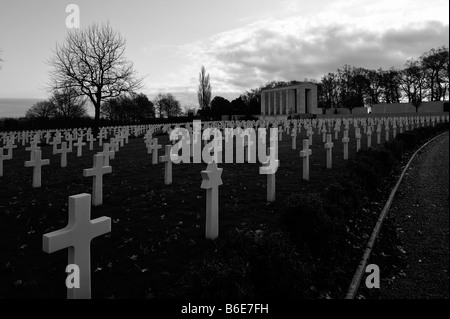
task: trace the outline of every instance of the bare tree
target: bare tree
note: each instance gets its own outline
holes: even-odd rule
[[[86,104],[86,100],[85,96],[80,96],[74,88],[67,88],[57,91],[56,90],[50,100],[54,104],[55,108],[55,117],[66,119],[70,119],[81,118],[87,116],[87,113],[85,105]]]
[[[27,110],[25,117],[29,119],[34,119],[47,120],[54,117],[55,116],[56,108],[54,104],[50,101],[39,101],[34,104],[31,108]]]
[[[206,71],[204,66],[202,66],[199,76],[198,100],[200,109],[204,112],[202,114],[209,113],[211,98],[211,87],[209,78],[209,74],[207,75],[206,76]]]
[[[124,57],[126,41],[117,31],[113,30],[109,23],[105,24],[94,24],[84,29],[74,29],[70,31],[63,44],[57,44],[49,63],[52,68],[50,86],[52,90],[73,88],[81,95],[87,96],[94,106],[95,112],[94,131],[98,130],[101,103],[104,99],[118,96],[124,92],[131,92],[141,87],[143,78],[137,78],[132,63]]]
[[[0,58],[0,69],[2,69],[2,62],[4,62],[2,58]],[[0,50],[0,53],[2,53],[2,50]]]
[[[445,100],[446,94],[448,87],[449,49],[443,46],[436,49],[432,49],[428,52],[424,53],[420,58],[425,78],[429,96],[429,101],[434,101]]]
[[[155,98],[153,104],[154,102],[155,107],[159,114],[160,118],[162,118],[167,117],[167,118],[179,116],[182,112],[181,106],[178,100],[170,93],[165,94],[159,93]]]

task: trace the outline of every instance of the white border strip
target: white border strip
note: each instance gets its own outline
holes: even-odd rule
[[[367,245],[363,256],[355,273],[351,283],[348,289],[345,299],[354,299],[357,291],[360,285],[362,277],[365,272],[366,265],[369,258],[376,239],[381,228],[383,222],[390,208],[398,188],[411,163],[416,156],[422,149],[435,140],[439,137],[447,133],[447,131],[436,136],[427,142],[418,149],[412,156],[403,171],[398,181],[392,191],[380,215]]]

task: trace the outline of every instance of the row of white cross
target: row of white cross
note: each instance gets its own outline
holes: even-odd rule
[[[68,263],[77,265],[80,270],[80,288],[67,289],[67,298],[91,298],[90,267],[90,243],[92,239],[111,231],[111,220],[108,216],[91,220],[91,205],[97,206],[102,204],[102,178],[104,174],[111,173],[112,169],[109,165],[109,159],[114,158],[114,149],[118,150],[118,142],[113,140],[111,149],[109,143],[104,144],[103,152],[94,155],[94,164],[92,168],[83,170],[83,176],[93,176],[93,194],[84,194],[69,196],[69,221],[67,226],[63,229],[43,235],[43,250],[48,253],[68,248]],[[201,188],[206,190],[206,238],[213,239],[218,238],[219,228],[218,212],[219,208],[219,186],[223,184],[221,177],[222,169],[218,168],[216,163],[209,163],[207,169],[201,172],[202,180]],[[33,187],[40,187],[41,181],[41,166],[50,164],[48,159],[43,159],[36,138],[27,149],[31,152],[30,161],[25,162],[25,167],[33,167]],[[312,140],[312,123],[307,127],[308,139],[303,139],[303,148],[300,152],[300,156],[303,160],[303,178],[309,181],[309,158],[313,152],[310,148]],[[152,163],[157,164],[158,158],[158,151],[162,146],[158,144],[158,140],[152,137],[153,130],[147,130],[145,140],[149,153],[153,153]],[[160,161],[165,163],[165,184],[172,184],[172,168],[170,156],[171,145],[165,145],[165,155],[159,157]],[[57,143],[53,144],[53,154],[61,153],[61,166],[64,167],[67,163],[67,152],[71,151],[71,146],[67,147],[67,142]],[[327,151],[327,168],[332,168],[332,149],[334,145],[331,135],[325,127],[326,133],[325,147]],[[267,201],[275,201],[275,174],[267,174]],[[3,148],[0,148],[0,172],[2,172],[3,159],[11,159],[13,146],[8,142],[8,154],[4,155]],[[344,122],[345,128],[342,140],[344,144],[344,159],[348,159],[348,126]],[[80,147],[85,146],[81,136],[73,145],[77,147],[77,156],[81,156]],[[361,132],[359,127],[355,127],[355,136],[358,150],[360,147]],[[297,121],[292,134],[293,141],[292,148],[295,149],[296,145]],[[372,125],[362,125],[369,139],[372,132]],[[143,128],[133,128],[134,135],[142,133]],[[322,123],[316,123],[316,127],[322,128],[322,135],[325,125]],[[103,133],[100,142],[106,137]],[[57,148],[57,144],[61,144],[61,148]],[[278,138],[282,140],[282,133]],[[270,164],[263,162],[263,166]],[[377,127],[381,127],[379,122]]]
[[[308,125],[314,128],[322,128],[325,123],[329,128],[333,125],[346,125],[353,124],[355,128],[360,125],[364,127],[369,126],[375,126],[379,124],[395,126],[405,125],[413,125],[414,127],[425,126],[429,126],[442,121],[448,121],[448,115],[435,115],[419,116],[407,115],[409,116],[358,118],[342,118],[332,119],[328,118],[312,119],[286,120],[269,120],[247,121],[227,121],[205,122],[202,123],[204,127],[214,127],[218,128],[231,127],[260,127],[277,126],[282,125],[287,130],[292,125],[297,124],[298,128]],[[53,133],[60,137],[63,133],[70,145],[72,140],[74,141],[85,138],[90,144],[94,139],[91,128],[56,130],[45,130],[14,132],[4,132],[0,133],[0,141],[5,145],[8,138],[14,137],[22,141],[22,146],[37,135],[41,136],[48,143]],[[97,136],[100,146],[108,134],[123,135],[127,140],[130,135],[139,136],[151,130],[160,130],[167,132],[174,127],[190,127],[190,123],[171,123],[167,124],[141,125],[125,126],[105,127],[101,128]]]

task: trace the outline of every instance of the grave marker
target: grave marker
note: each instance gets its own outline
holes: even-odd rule
[[[294,128],[291,133],[292,141],[292,150],[296,150],[296,144],[297,132]]]
[[[77,157],[81,157],[82,155],[82,147],[86,145],[86,144],[81,137],[76,140],[78,141],[72,144],[77,147]]]
[[[34,159],[33,157],[35,153],[33,152],[36,151],[37,151],[41,149],[38,145],[38,141],[31,141],[30,143],[30,147],[26,147],[25,150],[26,151],[30,151],[30,161],[33,161]]]
[[[308,139],[304,139],[303,142],[303,149],[304,150],[300,151],[300,157],[304,158],[303,159],[303,179],[309,181],[309,158],[312,154],[312,150],[310,149],[309,148],[310,144]]]
[[[92,152],[93,148],[93,142],[97,140],[92,136],[94,135],[89,134],[86,139],[87,142],[89,142],[89,150],[91,150]]]
[[[279,160],[275,160],[275,164],[273,165],[274,169],[272,170],[262,169],[264,168],[271,167],[270,159],[266,162],[262,163],[262,167],[260,167],[260,174],[264,174],[267,175],[267,202],[272,202],[276,200],[276,174],[275,176],[276,171],[279,166]],[[273,147],[269,148],[270,152],[271,153],[275,151]]]
[[[170,157],[170,153],[172,146],[170,145],[166,145],[165,148],[165,155],[159,157],[160,162],[164,162],[165,163],[165,167],[164,172],[165,172],[164,177],[164,183],[165,185],[169,185],[172,184],[172,162]]]
[[[111,231],[111,219],[108,217],[100,217],[91,221],[91,195],[87,194],[80,194],[69,197],[69,220],[68,224],[65,228],[49,233],[43,235],[43,251],[47,253],[52,253],[69,247],[68,256],[68,264],[74,264],[78,266],[80,270],[80,288],[75,288],[67,289],[67,299],[91,299],[91,281],[90,244],[92,239]]]
[[[332,167],[332,149],[334,145],[333,141],[332,143],[332,138],[331,134],[327,134],[327,143],[325,143],[325,147],[327,155],[326,154],[327,160],[327,169],[331,169]]]
[[[3,161],[6,160],[10,160],[13,158],[8,155],[10,154],[4,154],[3,148],[0,147],[0,177],[4,176],[3,175]]]
[[[380,123],[377,127],[376,134],[377,132],[377,144],[381,144],[381,125]]]
[[[358,126],[355,130],[356,146],[357,146],[356,149],[357,153],[361,148],[361,134],[360,129]]]
[[[348,145],[349,141],[348,134],[348,130],[344,130],[342,141],[343,145],[344,156],[344,160],[348,160]]]
[[[61,154],[61,167],[63,167],[63,168],[67,166],[67,153],[71,152],[72,150],[72,149],[67,147],[67,142],[63,142],[61,143],[61,147],[59,150],[57,147],[56,152],[56,154]]]
[[[83,177],[89,177],[93,176],[92,197],[92,206],[98,206],[102,205],[103,199],[103,174],[107,174],[112,172],[112,166],[104,166],[104,156],[101,154],[95,154],[94,159],[93,168],[83,170]]]
[[[158,140],[157,138],[153,138],[152,141],[149,146],[149,150],[151,151],[152,155],[152,163],[153,165],[158,164],[158,149],[161,149],[162,147],[162,145],[158,144]]]
[[[101,152],[96,153],[99,154],[103,155],[104,159],[104,166],[109,166],[109,160],[115,158],[115,153],[113,149],[111,148],[109,143],[103,143],[103,151]]]
[[[207,167],[206,170],[201,172],[202,177],[202,181],[201,188],[206,190],[206,238],[214,240],[218,237],[219,231],[219,196],[218,192],[219,186],[223,184],[221,176],[223,170],[222,168],[218,169],[216,162],[210,162]]]
[[[42,154],[42,150],[35,150],[31,152],[35,153],[30,157],[33,158],[29,161],[25,161],[25,167],[33,167],[33,175],[32,184],[33,188],[37,188],[41,187],[41,167],[45,165],[49,165],[51,160],[47,159],[43,159],[41,158]]]

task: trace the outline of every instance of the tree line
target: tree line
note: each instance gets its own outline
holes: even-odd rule
[[[387,70],[379,69],[373,70],[345,65],[333,73],[326,74],[318,83],[318,106],[322,108],[336,108],[345,107],[351,109],[359,107],[381,103],[394,103],[407,102],[419,107],[422,101],[434,101],[447,100],[449,95],[449,49],[443,46],[422,54],[419,58],[407,60],[403,69],[391,68]]]
[[[305,80],[317,84],[318,88],[318,107],[323,109],[328,108],[347,108],[351,110],[357,107],[369,106],[380,103],[393,103],[408,102],[418,108],[423,101],[433,101],[448,100],[449,94],[449,49],[444,46],[423,53],[419,58],[407,60],[403,69],[397,69],[393,67],[387,70],[379,69],[373,70],[346,65],[336,71],[323,76],[320,81],[314,80]],[[260,114],[261,89],[282,87],[302,83],[298,81],[271,81],[257,88],[245,92],[238,98],[230,102],[223,97],[217,96],[211,101],[210,111],[213,117],[231,114],[241,114],[245,115]]]
[[[89,101],[94,107],[94,131],[98,129],[100,119],[133,123],[142,123],[157,116],[169,118],[179,116],[183,114],[191,117],[198,116],[209,119],[217,119],[224,115],[240,114],[249,116],[260,114],[261,90],[299,83],[298,81],[273,81],[244,92],[237,98],[231,101],[216,95],[212,100],[210,78],[203,65],[199,75],[198,100],[198,113],[193,106],[184,106],[184,112],[179,101],[170,93],[160,93],[151,102],[144,93],[137,93],[142,87],[143,78],[138,77],[132,63],[125,56],[125,39],[108,23],[91,25],[84,29],[71,30],[63,43],[57,45],[48,62],[51,68],[48,90],[53,93],[47,101],[38,102],[27,111],[26,119],[74,119],[87,117],[86,105]],[[318,85],[318,108],[352,108],[381,103],[396,103],[406,101],[412,103],[418,107],[422,101],[434,101],[448,99],[449,93],[449,49],[444,46],[436,49],[432,49],[418,58],[406,61],[403,69],[372,70],[346,65],[322,77],[320,81],[309,80]]]

